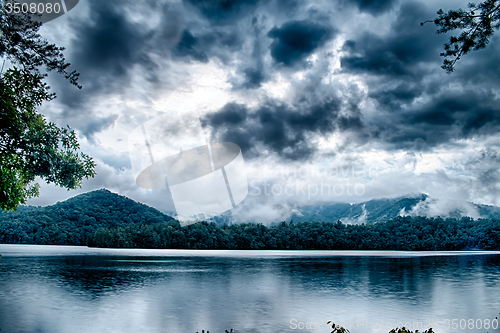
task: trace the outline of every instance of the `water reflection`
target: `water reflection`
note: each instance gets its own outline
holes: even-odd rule
[[[369,256],[319,254],[311,251],[297,251],[273,255],[258,254],[254,256],[236,251],[217,252],[96,250],[82,248],[78,251],[59,246],[59,253],[51,252],[46,256],[43,249],[33,252],[33,248],[16,248],[16,254],[10,255],[8,245],[0,245],[0,252],[4,255],[0,272],[0,329],[4,332],[170,332],[189,333],[208,329],[214,333],[233,328],[238,332],[330,332],[325,329],[290,329],[290,322],[325,322],[328,318],[340,322],[377,322],[420,321],[425,324],[449,318],[493,319],[500,310],[500,255],[420,256],[377,253]],[[361,325],[350,332],[388,332],[388,329],[374,330]],[[436,332],[452,332],[444,328],[444,321]],[[467,329],[468,333],[485,331]]]

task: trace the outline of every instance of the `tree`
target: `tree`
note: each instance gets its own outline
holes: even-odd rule
[[[69,190],[79,188],[83,179],[95,176],[95,163],[89,156],[79,151],[80,148],[74,131],[69,128],[60,128],[45,119],[36,109],[44,102],[55,99],[55,93],[49,93],[50,88],[44,81],[49,72],[55,71],[65,76],[69,83],[81,89],[78,81],[79,73],[67,70],[70,64],[66,62],[62,52],[64,48],[49,43],[38,34],[41,23],[34,20],[27,14],[19,13],[7,13],[5,7],[0,5],[0,54],[4,59],[0,81],[0,206],[2,210],[14,210],[29,198],[39,195],[39,186],[33,182],[37,176],[49,183],[54,183]],[[5,59],[12,65],[4,73]]]
[[[421,23],[423,25],[429,22],[433,22],[438,28],[437,33],[441,34],[458,29],[462,31],[459,36],[451,36],[448,43],[444,43],[444,51],[440,55],[445,58],[441,67],[449,73],[454,71],[456,62],[464,55],[469,53],[472,50],[479,50],[485,48],[494,32],[500,28],[500,0],[487,0],[478,4],[469,3],[467,10],[460,9],[456,10],[451,10],[446,13],[441,9],[437,10],[438,17],[433,20],[429,20]],[[450,60],[446,57],[452,57]]]

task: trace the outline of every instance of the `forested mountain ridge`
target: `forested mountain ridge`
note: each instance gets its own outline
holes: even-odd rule
[[[387,198],[373,199],[365,202],[357,203],[335,203],[308,205],[298,205],[293,207],[293,213],[281,219],[286,221],[303,222],[310,222],[314,221],[327,222],[335,222],[340,221],[347,224],[358,224],[362,223],[371,224],[385,221],[396,218],[398,216],[418,216],[450,218],[454,218],[459,219],[463,217],[468,217],[488,219],[500,219],[500,207],[477,204],[465,201],[438,199],[429,196],[425,194],[392,198]],[[230,224],[234,222],[233,213],[231,210],[221,215],[210,219],[218,225]],[[272,223],[273,225],[281,222],[279,221]],[[244,221],[247,222],[261,222],[259,221]]]
[[[300,214],[293,214],[288,220],[299,221],[303,222],[308,221],[317,221],[336,222],[338,219],[345,223],[370,223],[384,222],[402,215],[419,216],[451,218],[459,219],[463,217],[469,217],[489,219],[500,219],[500,207],[485,205],[462,201],[433,198],[425,194],[421,194],[414,196],[408,196],[392,198],[373,199],[369,201],[355,204],[348,204],[342,203],[299,207]]]
[[[123,196],[113,193],[106,189],[102,189],[84,193],[53,205],[44,207],[22,206],[15,212],[3,212],[0,216],[0,242],[2,242],[2,236],[13,233],[17,235],[17,242],[23,243],[23,239],[32,233],[34,244],[47,244],[51,243],[62,244],[85,245],[89,236],[94,234],[97,229],[104,228],[122,227],[133,224],[147,225],[171,221],[174,219],[153,208]]]
[[[428,196],[424,194],[413,197],[403,197],[391,199],[373,199],[369,201],[355,204],[341,203],[322,205],[306,206],[300,207],[300,214],[295,213],[288,219],[299,222],[314,221],[318,221],[335,222],[340,220],[346,223],[370,223],[383,222],[396,217],[400,214],[402,210],[408,212],[420,202],[427,200]]]
[[[103,189],[76,196],[48,207],[23,207],[17,212],[3,212],[0,216],[0,243],[78,245],[121,248],[169,248],[192,249],[299,249],[416,250],[465,250],[469,249],[500,250],[500,219],[473,219],[469,217],[457,218],[398,217],[375,223],[347,224],[339,221],[327,222],[321,219],[322,210],[313,220],[305,222],[283,222],[268,226],[258,223],[249,223],[218,226],[214,223],[203,222],[181,227],[178,221],[150,207]],[[392,199],[386,199],[384,206],[373,202],[364,203],[365,215],[369,208],[373,213],[379,208],[379,216],[401,209],[400,205],[389,205]],[[413,199],[403,198],[400,204],[411,203]],[[352,205],[346,204],[348,209],[352,209]]]

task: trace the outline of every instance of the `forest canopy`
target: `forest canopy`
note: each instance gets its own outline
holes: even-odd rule
[[[44,207],[22,206],[18,212],[4,212],[0,214],[0,243],[21,244],[41,244],[74,245],[115,248],[197,249],[272,250],[416,250],[421,251],[444,250],[500,250],[500,221],[496,219],[473,219],[468,217],[458,218],[397,217],[384,222],[369,224],[346,224],[339,221],[335,222],[312,221],[308,222],[283,222],[268,226],[258,223],[233,224],[229,225],[203,221],[184,227],[176,220],[153,208],[103,189],[96,191],[85,193],[51,206]]]

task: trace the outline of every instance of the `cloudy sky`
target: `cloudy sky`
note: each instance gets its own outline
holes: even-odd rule
[[[58,98],[39,109],[49,120],[61,126],[69,125],[76,130],[83,151],[95,158],[97,177],[84,181],[82,190],[69,192],[51,185],[42,185],[40,197],[29,201],[33,205],[52,204],[82,192],[105,188],[165,211],[174,209],[168,191],[143,189],[136,185],[129,156],[128,135],[145,122],[165,113],[178,112],[200,116],[205,136],[211,140],[237,143],[242,149],[249,186],[249,195],[232,213],[251,219],[278,220],[300,205],[330,202],[360,202],[375,198],[424,193],[434,197],[499,205],[500,83],[500,37],[496,35],[485,50],[471,53],[459,61],[455,73],[448,74],[440,68],[443,59],[439,55],[448,36],[437,34],[433,23],[421,27],[419,22],[434,18],[439,7],[446,10],[466,7],[467,1],[354,0],[322,1],[293,0],[195,1],[98,1],[82,0],[71,12],[42,26],[41,34],[51,42],[66,47],[65,54],[72,67],[81,73],[82,90],[77,89],[55,74],[48,79]]]

